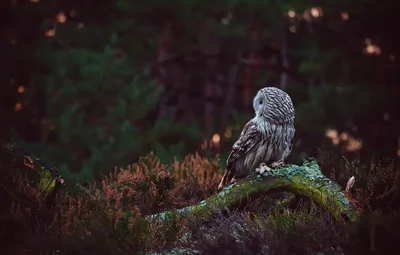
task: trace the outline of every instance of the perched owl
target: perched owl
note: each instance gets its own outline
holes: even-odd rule
[[[255,112],[255,117],[248,122],[244,127],[239,138],[234,144],[227,160],[227,167],[218,188],[219,191],[225,186],[238,180],[246,177],[254,171],[258,171],[271,170],[268,166],[275,168],[284,164],[284,160],[290,153],[293,147],[292,140],[295,134],[294,121],[295,116],[293,104],[289,95],[282,90],[275,87],[266,87],[259,90],[253,101],[253,105]]]

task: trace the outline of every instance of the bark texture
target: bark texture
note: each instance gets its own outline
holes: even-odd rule
[[[248,203],[266,193],[279,190],[284,191],[288,191],[297,195],[307,197],[328,210],[338,221],[342,220],[354,222],[358,219],[359,213],[355,205],[346,197],[342,187],[335,182],[324,176],[315,160],[311,159],[304,161],[303,166],[289,165],[261,174],[252,175],[241,181],[233,184],[227,187],[222,191],[195,205],[172,211],[151,215],[146,217],[153,219],[165,219],[173,215],[190,214],[194,216],[207,217],[211,217],[222,212],[241,208]]]

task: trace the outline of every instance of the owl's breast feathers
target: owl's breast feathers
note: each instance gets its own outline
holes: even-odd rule
[[[256,125],[253,121],[249,121],[244,127],[241,134],[239,138],[234,144],[230,153],[227,160],[227,169],[231,169],[236,160],[243,156],[245,156],[253,147],[262,142],[262,133],[258,130]]]

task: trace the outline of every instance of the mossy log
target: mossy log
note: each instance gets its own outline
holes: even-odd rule
[[[173,215],[189,214],[209,218],[224,211],[238,209],[242,208],[251,201],[266,193],[279,190],[289,192],[306,197],[325,208],[332,214],[335,219],[354,222],[358,219],[359,213],[354,204],[346,197],[342,187],[322,174],[318,165],[314,159],[304,160],[303,166],[290,165],[264,172],[263,174],[251,175],[245,179],[226,187],[224,190],[195,205],[167,212],[146,216],[151,219],[166,219]]]
[[[64,180],[56,167],[45,164],[41,159],[30,153],[30,152],[13,141],[2,141],[0,148],[0,158],[3,170],[13,171],[12,175],[20,174],[27,177],[30,184],[42,195],[46,198],[46,203],[54,203],[56,195],[64,183]]]

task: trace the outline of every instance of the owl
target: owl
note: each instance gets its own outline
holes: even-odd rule
[[[293,145],[292,141],[295,133],[294,120],[295,116],[293,104],[289,95],[281,89],[274,87],[265,87],[260,89],[253,100],[253,106],[256,116],[246,123],[240,135],[239,139],[235,142],[227,159],[227,167],[218,188],[219,191],[225,186],[238,180],[246,177],[254,171],[271,171],[270,167],[275,168],[283,165],[285,159],[291,152]]]

